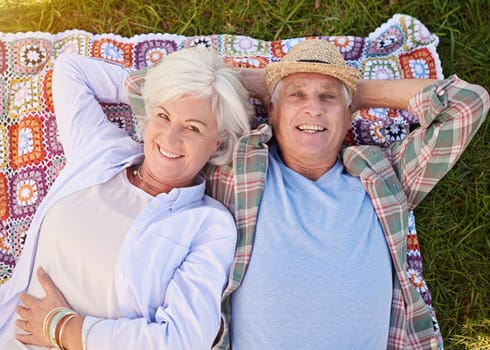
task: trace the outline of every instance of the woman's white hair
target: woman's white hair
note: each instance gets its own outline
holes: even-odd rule
[[[209,160],[209,164],[220,165],[230,163],[234,145],[241,136],[250,129],[250,121],[254,114],[253,107],[250,102],[248,93],[241,82],[239,72],[225,64],[213,48],[194,47],[179,50],[167,56],[157,65],[148,69],[142,89],[142,95],[145,106],[145,116],[137,116],[138,134],[143,134],[152,111],[156,105],[187,96],[210,99],[212,113],[216,118],[221,145]]]

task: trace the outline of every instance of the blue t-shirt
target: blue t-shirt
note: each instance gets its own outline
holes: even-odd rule
[[[265,189],[260,205],[256,236],[251,261],[241,286],[233,295],[231,333],[233,350],[316,349],[385,349],[387,344],[392,294],[392,269],[390,256],[382,229],[371,202],[359,179],[348,174],[339,159],[333,168],[316,181],[312,181],[286,167],[274,146],[270,149],[269,165]]]

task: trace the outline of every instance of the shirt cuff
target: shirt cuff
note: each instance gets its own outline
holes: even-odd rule
[[[451,88],[459,78],[455,75],[453,75],[448,78],[430,85],[426,87],[419,92],[409,101],[408,110],[415,115],[422,127],[427,128],[433,123],[435,119],[439,117],[443,111],[449,107],[449,100],[448,93]],[[440,120],[438,121],[442,122],[445,120]]]
[[[100,337],[100,334],[105,334],[103,333],[110,331],[106,328],[111,327],[112,329],[112,322],[101,322],[107,320],[90,316],[86,316],[83,323],[82,328],[82,350],[90,350],[98,348],[103,349],[109,349],[111,344],[105,344],[103,339],[111,339],[109,337]],[[107,340],[104,341],[108,342]]]

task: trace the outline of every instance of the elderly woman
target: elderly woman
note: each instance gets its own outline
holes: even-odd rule
[[[41,346],[71,349],[209,349],[219,329],[221,297],[236,244],[236,228],[232,216],[221,204],[204,194],[206,180],[198,174],[206,163],[218,165],[229,163],[233,144],[248,129],[251,112],[247,93],[233,69],[226,67],[213,50],[193,47],[173,53],[147,72],[143,89],[146,116],[138,120],[143,144],[134,141],[123,131],[107,120],[99,102],[129,102],[124,85],[128,72],[119,65],[75,55],[61,55],[56,62],[53,75],[53,95],[59,131],[67,163],[38,210],[28,233],[24,250],[11,279],[0,287],[0,349],[36,349]]]

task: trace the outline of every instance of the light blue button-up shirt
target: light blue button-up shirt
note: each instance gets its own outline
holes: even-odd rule
[[[196,186],[179,189],[156,196],[131,224],[120,249],[116,264],[115,277],[116,293],[123,319],[100,321],[92,327],[86,339],[88,349],[209,349],[219,329],[221,296],[233,257],[236,240],[236,228],[231,214],[218,202],[204,194],[204,179]],[[53,96],[60,138],[67,160],[67,164],[40,205],[29,230],[23,251],[12,276],[0,289],[0,348],[14,336],[15,307],[18,303],[20,293],[25,291],[31,278],[40,226],[49,207],[63,197],[97,184],[103,183],[133,164],[141,163],[143,149],[141,144],[132,140],[126,133],[108,121],[98,101],[128,103],[124,83],[128,72],[118,65],[76,55],[63,55],[57,58],[53,76]],[[96,314],[85,318],[82,336],[86,334],[87,326],[93,324]],[[79,252],[85,254],[90,260],[90,252]]]

